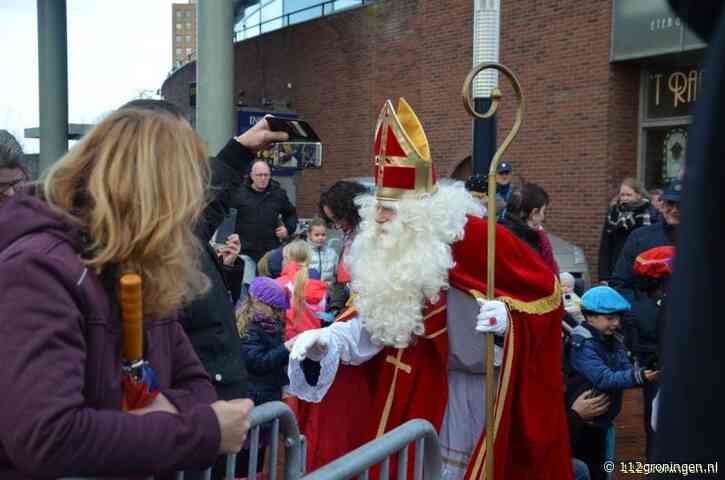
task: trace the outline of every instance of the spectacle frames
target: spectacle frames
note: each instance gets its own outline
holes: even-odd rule
[[[14,180],[10,182],[0,183],[0,195],[3,195],[12,188],[15,188],[21,186],[25,183],[26,179],[23,177]]]

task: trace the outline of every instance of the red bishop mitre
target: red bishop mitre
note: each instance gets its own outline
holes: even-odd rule
[[[398,200],[405,196],[419,197],[436,191],[436,172],[431,158],[429,146],[424,130],[414,111],[404,99],[400,97],[396,113],[390,100],[386,101],[380,113],[375,130],[373,154],[374,160],[374,175],[377,198],[381,200]]]

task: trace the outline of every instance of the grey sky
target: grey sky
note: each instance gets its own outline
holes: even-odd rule
[[[107,112],[136,97],[143,90],[158,90],[171,67],[172,58],[171,45],[171,3],[186,3],[182,0],[67,0],[68,32],[69,122],[74,123],[91,123]],[[38,77],[36,0],[0,0],[0,48],[3,66],[0,76],[0,128],[21,136],[24,128],[38,126]],[[19,139],[28,152],[37,152],[37,141]]]

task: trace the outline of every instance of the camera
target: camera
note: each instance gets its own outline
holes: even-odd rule
[[[565,294],[564,295],[564,299],[568,301],[571,300],[571,294],[567,293]]]

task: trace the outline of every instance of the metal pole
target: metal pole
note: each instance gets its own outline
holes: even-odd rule
[[[210,155],[215,155],[236,132],[236,124],[234,116],[234,97],[233,6],[232,0],[199,0],[197,4],[197,39],[198,43],[197,70],[197,131],[207,141]]]
[[[39,172],[45,170],[66,153],[68,144],[68,90],[66,0],[37,0],[38,33],[39,85],[39,133],[40,139]]]
[[[473,61],[474,66],[484,63],[498,63],[500,46],[500,6],[501,0],[474,0]],[[488,173],[490,164],[496,149],[496,140],[497,124],[495,116],[487,121],[474,117],[473,126],[473,154],[472,161],[473,173],[484,175]],[[498,87],[498,70],[490,69],[483,72],[473,80],[473,96],[477,111],[487,111],[491,106],[492,101],[491,97],[492,91]]]

